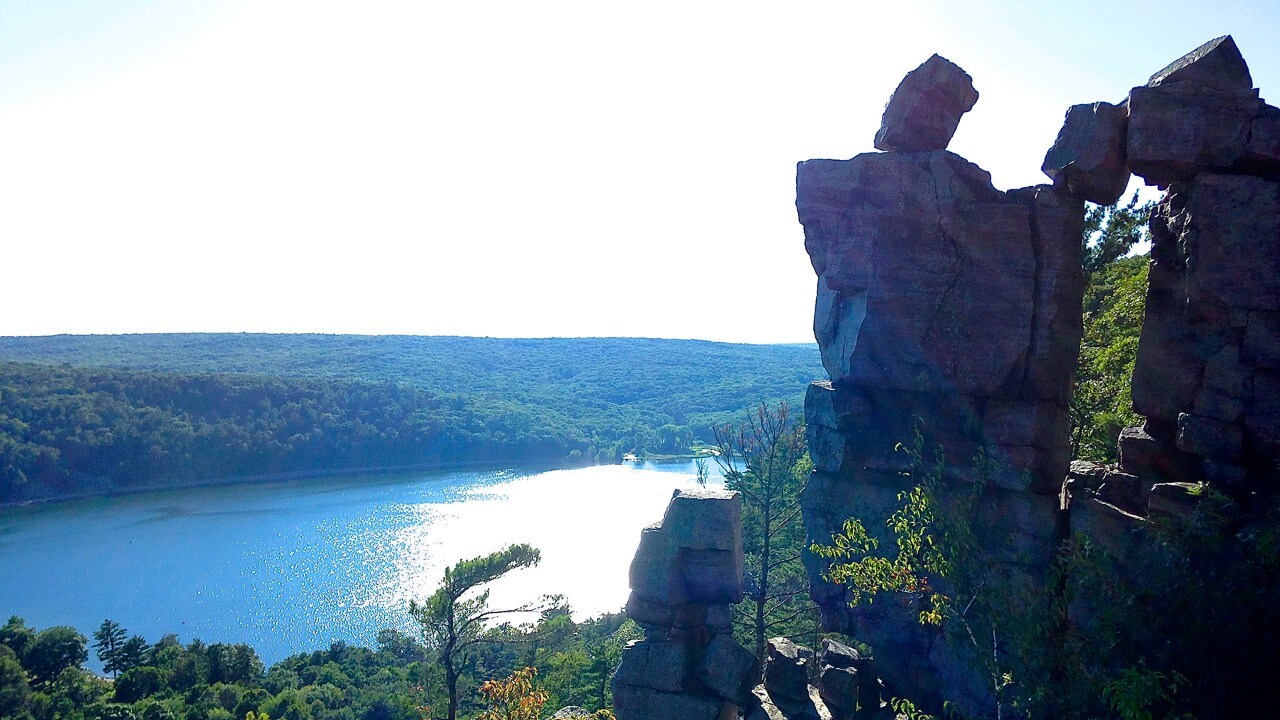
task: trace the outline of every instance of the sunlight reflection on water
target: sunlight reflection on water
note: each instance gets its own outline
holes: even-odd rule
[[[409,600],[426,598],[438,585],[446,566],[523,541],[541,549],[540,566],[514,572],[491,586],[494,606],[513,606],[548,593],[566,594],[578,618],[621,609],[627,594],[627,570],[642,528],[659,520],[674,488],[696,487],[692,461],[642,466],[600,466],[544,472],[439,472],[397,476],[370,476],[186,489],[117,498],[103,498],[0,511],[0,616],[19,615],[38,628],[67,623],[90,635],[108,617],[152,641],[174,632],[184,641],[250,642],[268,663],[339,640],[369,645],[381,628],[412,629],[406,610]]]
[[[693,475],[637,469],[627,466],[605,466],[521,476],[499,484],[468,489],[464,503],[420,503],[409,508],[417,515],[417,521],[395,533],[384,553],[395,558],[395,569],[380,586],[377,600],[384,607],[405,608],[411,599],[427,597],[436,588],[445,568],[461,559],[488,554],[514,542],[525,542],[541,550],[542,560],[536,567],[511,573],[490,586],[493,606],[515,606],[544,594],[559,593],[567,595],[578,618],[620,610],[627,596],[627,571],[642,528],[659,520],[673,489],[696,487]]]

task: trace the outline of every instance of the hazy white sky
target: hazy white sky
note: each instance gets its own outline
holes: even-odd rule
[[[0,335],[192,331],[383,333],[519,336],[653,336],[756,342],[809,342],[814,282],[794,210],[794,163],[813,157],[845,158],[870,149],[883,106],[901,76],[937,51],[971,73],[982,98],[964,120],[950,148],[988,169],[1001,189],[1046,181],[1037,169],[1070,103],[1119,99],[1159,68],[1213,36],[1233,33],[1264,95],[1280,92],[1280,8],[1273,2],[1057,2],[835,2],[403,2],[164,2],[160,0],[0,0]]]

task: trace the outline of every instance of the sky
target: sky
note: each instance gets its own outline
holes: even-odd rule
[[[1071,103],[1120,100],[1160,68],[1214,36],[1233,34],[1264,97],[1280,91],[1280,7],[1268,2],[911,2],[603,2],[243,2],[132,0],[0,0],[0,335],[166,332],[299,332],[523,337],[642,336],[759,343],[810,342],[815,281],[794,209],[794,163],[811,158],[846,158],[870,150],[885,102],[903,76],[936,51],[970,72],[981,98],[959,127],[950,149],[985,167],[1001,189],[1047,182],[1038,168]]]

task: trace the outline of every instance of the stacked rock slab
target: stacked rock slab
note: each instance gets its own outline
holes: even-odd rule
[[[613,680],[614,711],[619,720],[726,720],[737,716],[739,708],[747,703],[760,676],[754,655],[731,639],[730,606],[743,600],[743,550],[741,528],[741,499],[737,492],[702,490],[675,493],[661,522],[642,531],[640,544],[630,569],[631,594],[626,607],[628,616],[644,629],[645,638],[626,647]]]
[[[1124,471],[1156,480],[1213,483],[1230,493],[1273,492],[1280,474],[1280,130],[1277,126],[1280,110],[1260,100],[1246,64],[1231,37],[1222,37],[1200,47],[1131,91],[1129,101],[1128,153],[1134,173],[1168,190],[1151,218],[1152,249],[1146,310],[1133,381],[1134,410],[1148,419],[1143,427],[1127,429],[1120,440],[1121,462]]]
[[[948,483],[965,484],[979,473],[972,460],[982,452],[999,463],[975,520],[992,560],[1036,571],[1049,565],[1059,534],[1059,491],[1070,460],[1068,402],[1080,337],[1083,279],[1079,255],[1084,201],[1061,187],[1040,186],[1005,192],[994,189],[987,171],[944,149],[968,104],[932,99],[976,97],[966,73],[925,73],[953,86],[917,91],[913,77],[944,60],[934,57],[902,82],[887,109],[878,138],[898,138],[888,147],[918,150],[862,154],[850,160],[810,160],[798,166],[797,209],[818,283],[814,329],[830,381],[811,385],[805,402],[808,440],[816,471],[801,499],[809,538],[824,542],[854,515],[874,534],[898,505],[897,495],[913,482],[902,476],[908,458],[894,449],[921,429],[930,448],[941,445],[949,461]],[[940,703],[943,693],[963,710],[982,704],[986,686],[942,639],[920,626],[915,609],[885,602],[849,609],[843,591],[822,579],[822,567],[810,558],[811,594],[822,609],[824,626],[869,644],[886,679],[908,678],[915,697]],[[951,128],[943,137],[932,131],[937,127]]]

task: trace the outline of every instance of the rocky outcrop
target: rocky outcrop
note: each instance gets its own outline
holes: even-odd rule
[[[806,401],[809,446],[816,468],[802,499],[809,539],[825,543],[847,517],[857,516],[874,535],[899,504],[898,493],[913,483],[905,456],[894,449],[921,431],[928,445],[946,448],[945,485],[959,489],[983,474],[989,482],[972,522],[987,563],[1039,583],[1061,539],[1079,531],[1121,562],[1134,551],[1130,531],[1149,517],[1187,514],[1205,481],[1242,498],[1280,491],[1280,110],[1261,102],[1244,61],[1230,36],[1213,40],[1160,71],[1119,105],[1099,102],[1072,106],[1042,168],[1055,184],[1000,193],[983,170],[944,149],[955,126],[925,142],[876,142],[886,152],[798,165],[797,208],[818,282],[814,330],[830,380],[810,386]],[[1069,462],[1067,408],[1080,336],[1082,202],[1113,203],[1124,192],[1130,171],[1168,191],[1153,216],[1150,284],[1133,385],[1134,408],[1147,422],[1120,434],[1120,467]],[[955,647],[918,623],[914,608],[887,603],[848,608],[843,591],[822,579],[823,567],[810,557],[811,595],[821,605],[824,625],[869,645],[886,680],[935,710],[944,695],[962,712],[980,716],[988,694]],[[887,111],[883,129],[908,126],[906,111]],[[943,115],[957,122],[970,105],[952,101]],[[996,469],[969,460],[978,456],[997,460]]]
[[[1121,439],[1121,466],[1128,472],[1167,482],[1209,482],[1236,494],[1274,491],[1280,456],[1280,166],[1273,150],[1275,119],[1280,111],[1259,101],[1247,67],[1230,36],[1213,41],[1187,55],[1131,93],[1129,147],[1146,148],[1132,167],[1150,183],[1169,186],[1151,219],[1152,250],[1146,311],[1133,382],[1134,410],[1148,419],[1143,427],[1127,430]]]
[[[768,642],[763,682],[752,691],[754,701],[744,714],[745,720],[844,720],[879,717],[885,708],[882,689],[876,677],[873,663],[868,659],[861,658],[856,651],[833,640],[824,639],[818,654],[785,638],[774,638]]]
[[[1123,153],[1131,170],[1150,184],[1168,188],[1151,219],[1152,248],[1146,309],[1132,387],[1134,410],[1148,419],[1142,427],[1125,429],[1118,443],[1122,471],[1151,483],[1174,483],[1164,493],[1176,492],[1177,483],[1209,482],[1238,495],[1273,488],[1280,452],[1280,306],[1280,110],[1261,101],[1248,67],[1231,37],[1210,41],[1163,69],[1129,93]],[[1073,145],[1062,137],[1087,134],[1070,131],[1072,113],[1048,159],[1071,157]],[[1145,516],[1145,505],[1126,509]],[[1078,150],[1074,154],[1094,157],[1098,152]]]
[[[1049,564],[1059,535],[1059,491],[1070,460],[1068,402],[1081,329],[1082,272],[1079,259],[1084,201],[1064,187],[1037,186],[1003,193],[992,186],[988,172],[954,154],[936,147],[929,152],[869,153],[847,160],[810,160],[798,167],[797,206],[818,284],[814,328],[830,382],[811,385],[805,404],[809,446],[816,470],[801,500],[810,539],[826,542],[848,517],[857,515],[872,532],[881,531],[912,479],[903,477],[906,458],[894,449],[922,428],[930,446],[944,447],[949,461],[947,482],[962,485],[989,471],[990,489],[978,513],[991,561],[1035,569]],[[872,647],[886,676],[913,677],[919,695],[940,702],[944,690],[952,701],[979,703],[984,692],[945,640],[921,626],[914,609],[887,604],[848,608],[843,590],[822,580],[822,567],[811,559],[812,596],[821,605],[825,627],[855,636]],[[983,455],[998,460],[996,469],[973,459]]]
[[[731,639],[730,606],[743,600],[743,550],[741,528],[741,497],[735,492],[700,490],[675,493],[661,522],[642,531],[640,544],[630,569],[631,594],[626,607],[627,615],[644,629],[645,638],[626,647],[613,679],[614,709],[619,720],[666,720],[674,717],[692,720],[719,720],[736,716],[739,707],[749,702],[751,689],[760,676],[754,655]]]

